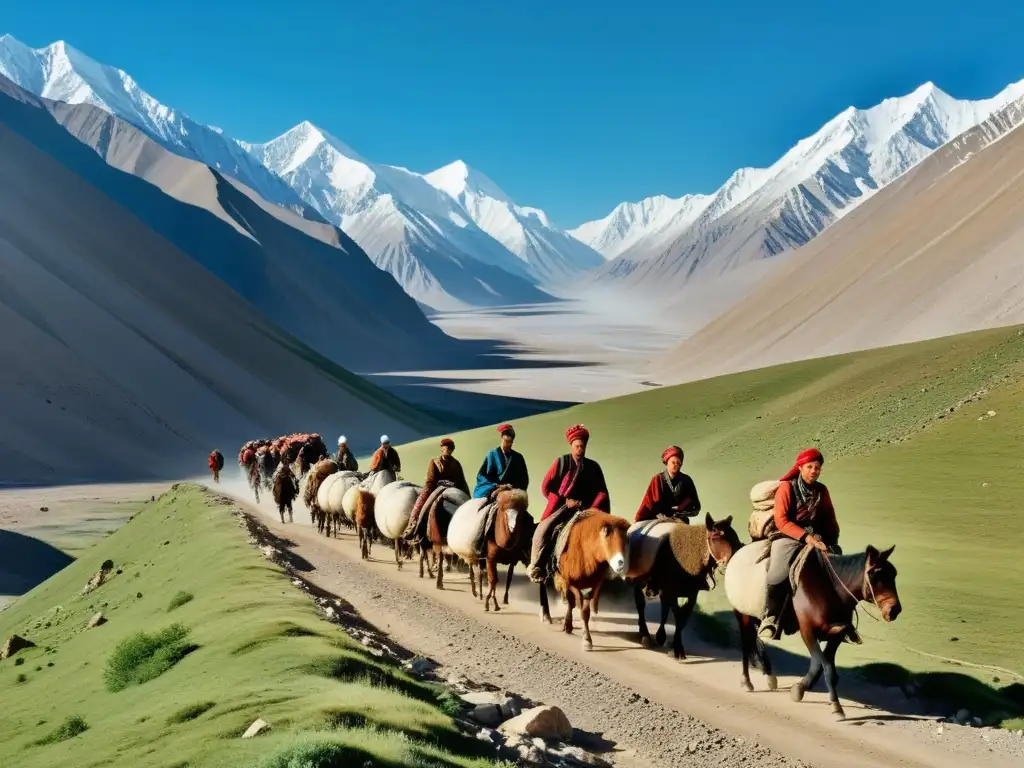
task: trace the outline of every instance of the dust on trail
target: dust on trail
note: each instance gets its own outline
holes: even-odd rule
[[[282,525],[270,497],[257,506],[241,479],[227,478],[220,486],[210,486],[261,512],[270,530],[290,541],[289,548],[314,569],[303,577],[344,598],[365,617],[397,641],[474,680],[501,685],[536,700],[561,706],[576,726],[629,746],[655,765],[678,766],[866,766],[920,768],[951,765],[1020,766],[1024,757],[1024,743],[1007,731],[946,726],[940,734],[933,719],[902,715],[844,698],[848,721],[836,724],[829,713],[824,692],[809,693],[804,704],[793,704],[784,688],[796,678],[780,674],[781,693],[769,694],[755,674],[756,694],[740,690],[738,662],[695,654],[688,641],[689,660],[680,665],[663,653],[642,649],[635,642],[635,616],[626,605],[621,612],[602,602],[602,613],[591,620],[596,648],[591,654],[582,652],[578,633],[572,637],[539,622],[535,589],[518,574],[509,605],[499,613],[484,614],[482,604],[471,597],[465,574],[446,574],[444,591],[437,591],[431,579],[419,579],[417,569],[395,570],[391,549],[376,545],[370,562],[362,562],[352,534],[330,541],[309,528],[308,512],[300,505],[295,508],[295,523]],[[857,681],[843,680],[843,690],[850,695]]]

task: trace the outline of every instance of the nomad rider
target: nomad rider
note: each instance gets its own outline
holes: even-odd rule
[[[338,448],[335,460],[338,466],[338,471],[347,471],[358,472],[358,462],[347,446],[347,438],[343,435],[338,437]]]
[[[818,481],[824,460],[819,450],[811,448],[800,453],[790,471],[781,478],[781,483],[775,493],[772,539],[767,577],[768,585],[766,607],[759,632],[764,639],[777,639],[780,633],[778,624],[790,591],[789,573],[792,563],[806,544],[824,552],[842,553],[838,545],[839,527],[828,489]]]
[[[562,456],[553,463],[542,481],[542,490],[547,498],[547,505],[532,539],[531,558],[528,573],[531,580],[542,584],[547,579],[547,566],[545,554],[549,544],[548,535],[560,522],[568,521],[576,511],[594,508],[610,513],[610,499],[603,472],[599,464],[585,455],[590,436],[589,431],[581,424],[568,429],[565,436],[571,447],[571,453]]]
[[[401,465],[399,456],[395,450],[391,447],[388,435],[381,435],[380,440],[381,446],[374,454],[371,460],[370,471],[371,473],[389,469],[397,474],[401,471]]]
[[[403,534],[403,538],[412,534],[416,527],[423,506],[433,491],[443,482],[448,483],[469,495],[469,488],[460,462],[452,455],[455,449],[455,444],[452,439],[445,437],[440,442],[440,456],[433,458],[428,465],[425,482],[412,511],[409,522]]]
[[[696,516],[701,510],[701,504],[692,478],[681,472],[684,456],[683,450],[677,446],[670,446],[664,450],[661,457],[666,469],[652,478],[635,517],[635,522],[655,519],[660,516],[676,519],[688,524],[688,518]]]
[[[499,485],[509,485],[520,490],[527,490],[529,481],[527,468],[524,457],[512,448],[516,436],[514,428],[509,424],[502,424],[497,428],[501,438],[500,446],[493,449],[487,453],[477,475],[473,498],[488,498]]]

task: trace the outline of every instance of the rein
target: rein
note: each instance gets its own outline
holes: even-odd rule
[[[854,615],[857,615],[859,606],[861,600],[856,597],[840,577],[832,565],[827,554],[822,554],[821,557],[830,573],[833,581],[838,583],[843,589],[854,601],[853,608]],[[877,598],[870,580],[867,569],[865,569],[863,576],[863,582],[867,587],[867,591],[871,597],[872,604],[879,610],[881,609],[877,602]],[[875,616],[865,608],[865,614],[876,621],[881,621],[881,619]]]

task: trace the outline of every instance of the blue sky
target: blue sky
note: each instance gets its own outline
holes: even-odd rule
[[[713,191],[740,165],[765,166],[848,105],[867,107],[888,96],[905,94],[929,79],[957,98],[985,98],[1024,76],[1024,48],[1019,45],[1024,3],[988,3],[980,14],[970,3],[936,0],[924,3],[721,0],[717,3],[664,2],[424,0],[354,2],[294,0],[290,3],[230,0],[9,2],[0,17],[1,29],[36,47],[61,38],[98,60],[125,69],[156,98],[248,141],[267,141],[305,118],[322,126],[371,159],[426,172],[459,158],[487,173],[519,203],[545,208],[557,224],[568,227],[604,215],[618,202],[654,195]]]

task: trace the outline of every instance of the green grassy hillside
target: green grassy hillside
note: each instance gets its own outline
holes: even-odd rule
[[[551,461],[565,450],[564,429],[582,421],[593,432],[588,454],[602,463],[610,488],[613,513],[632,519],[651,475],[661,470],[660,453],[669,444],[680,444],[686,452],[685,470],[695,478],[706,511],[719,518],[732,514],[744,536],[752,484],[782,475],[801,448],[817,444],[827,457],[822,479],[833,492],[846,552],[872,544],[882,548],[894,544],[904,613],[892,626],[862,620],[863,646],[844,646],[842,663],[885,659],[916,670],[952,668],[916,651],[1024,672],[1024,570],[1020,560],[1024,544],[1020,510],[1024,494],[1024,330],[1009,328],[763,369],[574,407],[516,422],[518,449],[525,454],[531,474],[531,508],[538,514],[543,505],[538,486]],[[493,426],[456,435],[457,455],[470,475],[475,474],[485,451],[499,442]],[[406,477],[421,482],[438,442],[434,439],[399,447]],[[724,590],[701,598],[706,611],[726,609]],[[1006,685],[1013,675],[958,667]]]
[[[313,602],[246,541],[246,531],[226,507],[199,487],[180,485],[147,506],[127,524],[0,615],[0,643],[15,632],[37,644],[0,664],[0,764],[25,767],[62,765],[178,768],[310,765],[361,765],[368,760],[379,766],[473,766],[489,764],[483,759],[456,755],[479,754],[480,743],[460,735],[439,707],[438,691],[406,676],[398,666],[374,657],[332,625],[320,619]],[[111,580],[85,596],[82,589],[107,558],[118,570]],[[270,722],[271,731],[248,740],[239,737],[257,717]],[[102,609],[109,621],[86,630],[90,617]]]

